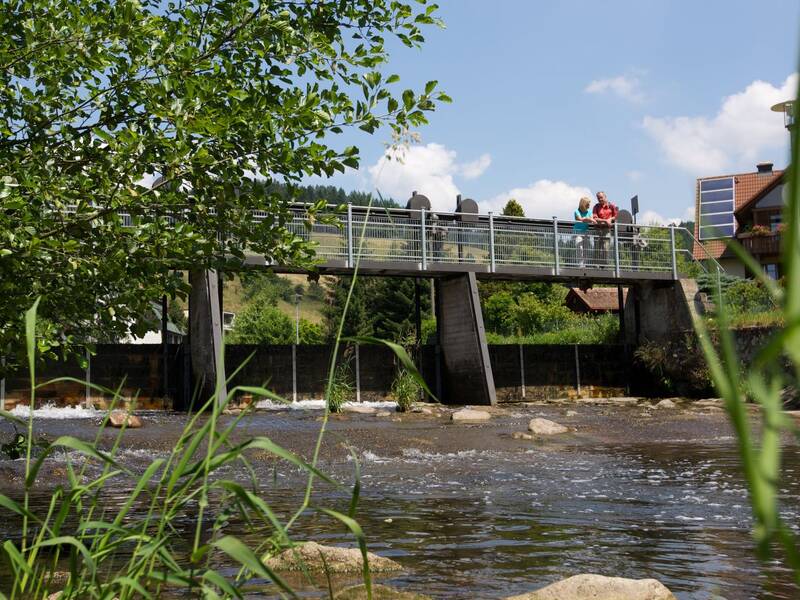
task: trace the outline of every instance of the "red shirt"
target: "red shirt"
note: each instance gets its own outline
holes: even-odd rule
[[[593,211],[593,216],[599,219],[606,220],[612,218],[616,218],[618,213],[618,208],[614,205],[609,202],[604,206],[599,203],[594,206]]]

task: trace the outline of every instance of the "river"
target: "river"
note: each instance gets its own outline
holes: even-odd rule
[[[653,409],[647,402],[505,405],[493,411],[492,420],[478,424],[451,423],[447,409],[429,414],[390,415],[350,414],[332,417],[322,454],[321,469],[345,482],[353,480],[356,460],[360,466],[362,487],[358,518],[367,535],[370,551],[398,560],[407,570],[400,575],[378,578],[382,583],[440,598],[499,598],[532,590],[571,575],[588,572],[635,578],[654,577],[666,585],[681,599],[792,599],[800,596],[780,562],[759,563],[750,534],[751,514],[733,437],[724,414],[717,406],[680,403],[676,408]],[[312,450],[321,412],[308,403],[303,410],[266,408],[244,418],[238,436],[264,435],[307,457]],[[183,414],[145,413],[143,429],[126,431],[120,459],[133,468],[142,470],[155,455],[166,454],[187,418]],[[255,456],[254,461],[265,498],[284,514],[297,504],[303,479],[298,471]],[[800,453],[795,443],[787,438],[781,492],[783,517],[796,532],[800,507]],[[37,431],[51,437],[63,434],[94,436],[98,415],[90,412],[67,415],[61,409],[35,417]],[[332,544],[353,545],[352,537],[336,523],[315,513],[302,520],[293,537]],[[530,417],[546,417],[575,429],[572,433],[536,441],[512,439],[511,432],[524,431]],[[21,461],[1,461],[0,486],[11,496],[19,486]],[[350,496],[320,485],[313,503],[345,511]],[[63,458],[56,457],[42,470],[44,488],[63,477]],[[305,597],[328,597],[323,589],[298,583]],[[336,586],[358,581],[337,579]],[[252,597],[270,597],[267,590]]]

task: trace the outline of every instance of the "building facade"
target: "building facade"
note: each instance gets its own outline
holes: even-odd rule
[[[697,180],[696,191],[694,236],[700,242],[694,244],[693,254],[696,259],[701,260],[712,258],[718,261],[728,274],[744,277],[748,275],[745,266],[728,247],[728,240],[736,240],[753,256],[771,278],[781,278],[780,253],[784,199],[784,170],[775,170],[772,163],[759,163],[756,172],[706,177]]]

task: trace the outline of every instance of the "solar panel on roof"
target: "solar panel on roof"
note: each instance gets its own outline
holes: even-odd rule
[[[734,178],[729,177],[700,181],[700,212],[699,235],[700,240],[716,239],[726,237],[733,237],[735,229],[734,210],[735,187]]]

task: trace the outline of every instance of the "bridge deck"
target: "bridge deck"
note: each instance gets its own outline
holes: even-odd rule
[[[351,274],[357,265],[360,273],[374,275],[439,277],[455,273],[474,272],[478,278],[560,280],[588,279],[598,282],[620,282],[640,280],[672,280],[678,277],[674,227],[617,224],[610,230],[591,229],[587,232],[576,231],[572,221],[528,219],[502,216],[452,213],[348,206],[347,211],[340,214],[338,223],[316,219],[310,223],[303,207],[296,206],[290,227],[294,234],[315,244],[320,272],[328,274]],[[247,262],[251,264],[269,264],[278,272],[294,272],[292,268],[271,264],[268,260],[253,256]]]

